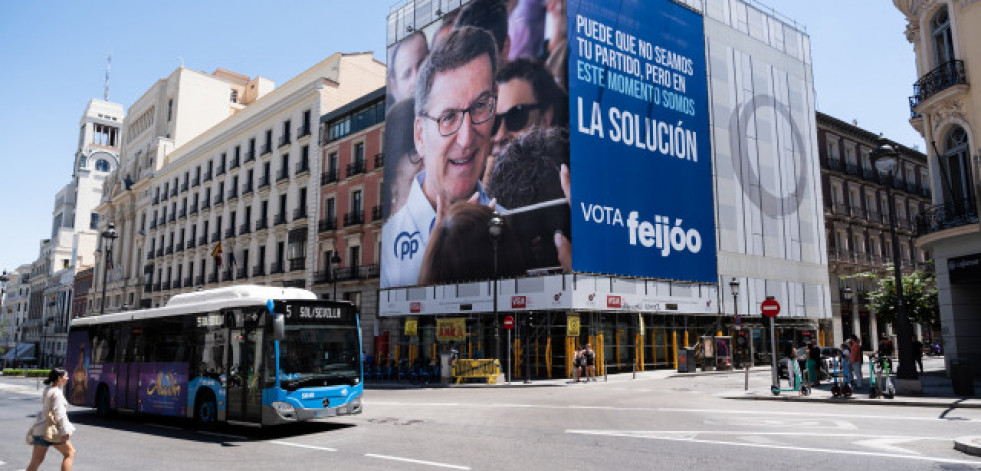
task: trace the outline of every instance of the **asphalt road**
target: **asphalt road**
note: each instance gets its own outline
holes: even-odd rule
[[[955,437],[981,434],[981,410],[869,405],[732,400],[719,397],[723,392],[743,389],[743,375],[739,374],[677,378],[646,377],[632,381],[627,377],[606,383],[574,384],[559,387],[368,390],[363,416],[263,430],[223,426],[211,432],[198,431],[188,421],[128,416],[101,419],[88,409],[73,409],[69,414],[78,429],[72,441],[79,451],[74,470],[171,470],[426,469],[549,469],[572,470],[629,469],[742,470],[817,469],[868,470],[981,469],[981,458],[954,451],[952,441]],[[34,380],[0,378],[0,471],[24,469],[29,459],[30,449],[22,438],[40,404]],[[750,387],[766,390],[769,373],[753,372]],[[42,469],[58,469],[59,455],[52,449]]]

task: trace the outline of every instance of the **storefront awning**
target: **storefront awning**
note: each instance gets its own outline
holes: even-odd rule
[[[35,361],[35,343],[19,343],[16,347],[11,349],[4,354],[3,358],[8,361],[12,361],[16,360],[23,361]]]

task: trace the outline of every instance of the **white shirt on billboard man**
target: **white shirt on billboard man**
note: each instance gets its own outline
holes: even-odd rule
[[[384,224],[382,237],[381,288],[416,285],[422,259],[437,217],[437,208],[447,208],[453,203],[474,198],[481,204],[491,204],[480,182],[490,147],[496,109],[496,75],[497,53],[492,36],[482,28],[458,27],[439,43],[422,64],[417,80],[415,100],[414,140],[418,154],[423,158],[423,170],[414,178],[406,204]]]

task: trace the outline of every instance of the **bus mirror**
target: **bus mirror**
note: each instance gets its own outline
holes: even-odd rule
[[[285,316],[281,314],[272,316],[273,336],[273,340],[280,341],[285,340]]]

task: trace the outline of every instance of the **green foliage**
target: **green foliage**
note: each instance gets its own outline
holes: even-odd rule
[[[906,313],[910,322],[939,327],[940,322],[939,305],[935,280],[931,272],[921,270],[917,270],[911,273],[902,276],[902,287],[906,308]],[[869,301],[872,309],[879,313],[884,322],[893,323],[897,315],[897,300],[894,276],[891,276],[892,270],[890,266],[888,270],[889,275],[878,278],[875,288],[869,292]]]
[[[9,368],[2,371],[3,376],[16,376],[39,377],[47,377],[51,371],[47,369],[32,369],[28,370],[24,369],[15,369]]]

